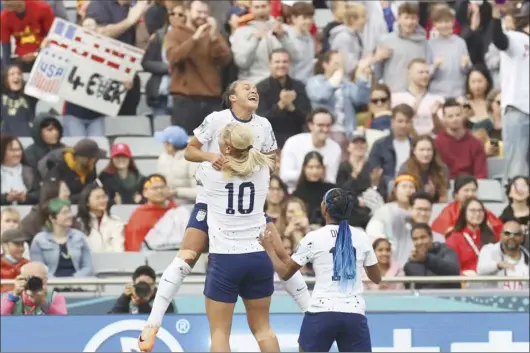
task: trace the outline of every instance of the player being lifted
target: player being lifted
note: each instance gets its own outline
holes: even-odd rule
[[[227,109],[208,115],[200,126],[194,130],[194,135],[189,142],[185,152],[185,157],[188,161],[209,163],[218,170],[222,168],[225,157],[219,153],[219,133],[227,125],[231,123],[245,124],[251,129],[255,137],[254,148],[266,154],[273,155],[277,148],[276,140],[269,121],[253,113],[259,104],[259,96],[255,85],[247,81],[235,81],[229,85],[224,96],[224,101]],[[191,271],[202,252],[206,250],[208,242],[207,206],[203,188],[197,184],[197,194],[196,203],[191,214],[181,247],[176,257],[164,272],[160,281],[156,297],[146,326],[139,337],[139,347],[143,352],[151,351],[154,345],[156,335],[166,309],[178,291],[184,279]],[[302,310],[306,311],[310,301],[310,296],[305,281],[299,272],[289,280],[283,282],[285,289],[295,300]],[[289,256],[283,247],[277,231],[273,229],[270,233],[275,235],[278,255],[284,261],[289,261]],[[267,223],[267,229],[271,230],[275,226],[271,223]]]
[[[287,280],[297,273],[301,267],[311,262],[315,273],[315,284],[310,306],[304,317],[299,336],[300,352],[327,352],[336,340],[339,352],[371,352],[371,340],[365,312],[365,302],[362,296],[363,288],[361,272],[364,267],[370,280],[376,283],[382,281],[376,257],[367,234],[362,230],[349,226],[348,219],[354,206],[354,196],[345,190],[334,188],[326,193],[321,204],[321,210],[326,222],[326,226],[307,234],[301,241],[299,246],[287,264],[279,259],[274,248],[274,238],[267,230],[260,240],[271,259],[276,271],[282,279]]]

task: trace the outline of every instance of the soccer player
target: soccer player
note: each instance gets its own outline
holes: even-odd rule
[[[277,147],[276,140],[269,121],[253,113],[259,104],[259,96],[256,88],[252,83],[245,81],[234,81],[227,89],[225,96],[225,104],[228,109],[208,115],[200,126],[194,130],[194,135],[189,142],[185,152],[185,159],[194,162],[204,162],[211,165],[218,170],[222,168],[225,159],[219,148],[219,133],[227,125],[231,123],[244,124],[252,130],[255,137],[254,148],[266,154],[273,155]],[[196,203],[190,217],[181,247],[176,257],[164,272],[161,279],[151,313],[148,319],[147,324],[139,338],[139,349],[145,352],[151,351],[154,345],[156,334],[168,306],[178,291],[185,277],[191,273],[191,269],[208,245],[208,231],[206,195],[201,185],[197,185],[197,194]],[[300,307],[305,312],[310,302],[310,295],[302,275],[298,272],[290,280],[283,283],[286,290],[295,300]],[[289,258],[279,238],[276,243],[279,258],[287,262]],[[272,223],[268,223],[267,227],[275,238],[280,237]]]
[[[279,352],[278,342],[269,322],[269,312],[271,297],[274,291],[274,271],[271,261],[259,242],[259,236],[265,230],[266,222],[264,207],[269,186],[270,171],[274,164],[274,159],[253,148],[254,138],[252,130],[243,124],[230,123],[221,131],[219,145],[226,162],[220,172],[215,170],[212,165],[204,164],[197,170],[197,182],[203,186],[209,210],[208,220],[209,230],[209,257],[205,289],[206,303],[206,310],[210,326],[212,352],[230,352],[229,340],[233,313],[238,296],[242,297],[246,308],[248,323],[262,352]]]
[[[316,276],[316,280],[310,307],[304,318],[298,340],[301,352],[328,352],[335,340],[340,352],[371,352],[371,341],[365,313],[365,303],[362,296],[363,286],[360,272],[364,267],[370,280],[378,284],[381,279],[376,257],[367,234],[363,231],[349,226],[348,219],[354,206],[354,198],[352,194],[344,190],[336,188],[327,192],[321,205],[321,209],[326,221],[326,226],[309,233],[302,239],[298,248],[292,256],[290,262],[286,264],[278,258],[274,248],[273,236],[266,231],[260,240],[271,260],[276,271],[282,279],[287,280],[303,266],[311,261]]]

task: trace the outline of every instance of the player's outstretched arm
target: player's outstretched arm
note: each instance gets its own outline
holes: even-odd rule
[[[272,232],[267,230],[260,236],[260,242],[263,247],[267,253],[273,265],[274,269],[278,274],[281,279],[285,281],[289,280],[296,272],[300,270],[301,266],[295,262],[291,259],[285,264],[278,256],[276,251],[276,247],[274,243]]]
[[[188,143],[186,147],[184,155],[186,160],[192,162],[199,162],[197,163],[206,162],[213,162],[217,158],[217,154],[206,152],[201,150],[202,146],[201,142],[194,136],[193,136]]]
[[[369,266],[365,266],[365,270],[368,277],[373,283],[378,284],[381,282],[381,275],[380,270],[378,264],[374,264],[376,265]]]
[[[291,260],[291,259],[284,247],[281,238],[281,236],[273,222],[268,222],[266,227],[266,231],[270,232],[276,254],[281,261],[286,264]]]

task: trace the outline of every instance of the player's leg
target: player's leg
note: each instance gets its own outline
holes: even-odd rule
[[[303,313],[308,310],[310,304],[311,298],[307,285],[300,271],[297,271],[288,281],[281,281],[284,288],[295,301],[301,309]],[[273,240],[275,247],[276,253],[283,263],[287,263],[290,261],[290,257],[283,246],[281,236],[272,222],[268,222],[267,225],[267,230],[270,231],[273,236]]]
[[[206,298],[206,309],[209,322],[211,339],[211,352],[230,352],[230,347],[229,342],[234,308],[237,301],[238,293],[238,286],[245,270],[238,261],[238,255],[220,254],[210,254],[208,263],[206,283],[205,282],[204,294]]]
[[[206,248],[208,244],[207,225],[206,215],[207,209],[206,204],[196,204],[193,210],[179,251],[177,255],[164,272],[159,283],[156,296],[146,326],[139,338],[139,346],[142,351],[147,352],[152,350],[156,336],[156,332],[161,324],[165,312],[177,293],[184,279],[190,274],[193,267],[201,254]]]
[[[337,332],[340,328],[336,321],[336,319],[333,312],[311,313],[306,311],[302,324],[298,341],[300,349],[300,352],[329,352],[337,336]]]
[[[371,352],[372,350],[371,339],[366,316],[361,314],[351,313],[336,313],[341,316],[340,320],[342,329],[341,329],[337,338],[337,344],[339,352]]]
[[[239,286],[239,294],[243,299],[246,310],[249,327],[257,342],[260,348],[261,352],[280,352],[279,345],[276,335],[270,324],[270,309],[271,297],[274,291],[274,270],[270,259],[265,252],[258,252],[256,253],[242,254],[243,260],[246,265],[246,273],[242,281]]]

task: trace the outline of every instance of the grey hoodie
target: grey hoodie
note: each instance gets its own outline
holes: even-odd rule
[[[343,25],[339,25],[331,30],[329,41],[331,49],[339,51],[344,56],[345,70],[348,76],[352,75],[363,55],[363,49],[362,34]]]
[[[299,54],[298,54],[294,40],[287,32],[287,26],[284,25],[286,33],[280,40],[270,32],[260,40],[255,37],[259,27],[264,22],[260,21],[250,21],[248,25],[237,29],[230,38],[231,46],[235,63],[239,69],[238,79],[243,80],[248,80],[256,84],[270,76],[269,65],[269,56],[274,49],[283,48],[288,51],[292,64],[298,61]],[[275,20],[271,20],[267,22],[271,26]]]
[[[384,83],[388,85],[392,92],[402,92],[407,90],[408,84],[407,74],[408,70],[408,66],[411,60],[419,58],[427,60],[430,65],[433,61],[426,37],[426,32],[421,26],[417,26],[415,31],[410,37],[405,37],[400,34],[399,28],[396,21],[393,32],[385,35],[379,41],[378,46],[387,47],[392,50],[392,54],[390,58],[375,65],[374,74],[376,81],[383,80]]]

